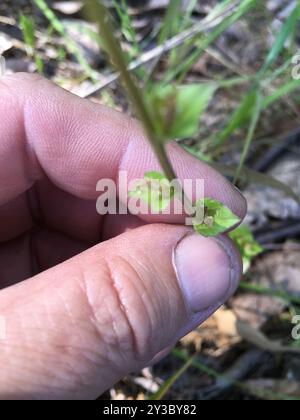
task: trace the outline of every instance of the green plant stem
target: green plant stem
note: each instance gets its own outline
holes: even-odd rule
[[[123,52],[118,43],[114,35],[112,27],[110,23],[110,16],[106,8],[101,2],[97,3],[92,0],[87,0],[86,2],[89,14],[95,19],[95,17],[99,25],[99,31],[112,62],[120,74],[124,85],[127,91],[128,96],[135,109],[137,115],[143,124],[149,141],[153,149],[163,171],[168,180],[174,183],[177,178],[176,174],[169,159],[162,140],[157,136],[155,128],[150,115],[144,102],[142,96],[129,71],[128,71],[126,62],[124,58]],[[176,184],[177,189],[182,192],[185,200],[185,203],[190,211],[193,207],[189,199],[184,193],[178,181]]]
[[[291,294],[283,291],[278,290],[274,290],[267,288],[261,286],[257,284],[253,284],[246,282],[241,282],[239,286],[242,289],[246,291],[253,292],[257,294],[264,295],[266,295],[279,298],[289,303],[294,303],[292,304],[300,305],[300,297]]]
[[[178,370],[167,379],[157,392],[150,397],[149,396],[149,400],[161,400],[165,398],[166,394],[170,391],[172,387],[178,380],[188,369],[193,363],[195,359],[195,354],[194,356],[190,356]]]
[[[159,138],[155,134],[155,129],[150,116],[145,105],[141,95],[128,69],[121,49],[114,35],[110,22],[110,17],[106,8],[101,2],[97,6],[93,0],[88,0],[87,3],[90,14],[95,16],[95,10],[97,13],[97,20],[99,24],[99,30],[105,44],[106,49],[109,54],[113,64],[119,72],[129,97],[135,108],[136,113],[142,122],[146,131],[146,133],[164,172],[166,176],[170,181],[177,177],[173,169]]]

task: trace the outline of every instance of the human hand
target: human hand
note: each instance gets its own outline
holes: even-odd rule
[[[240,257],[228,237],[205,238],[195,234],[179,219],[172,216],[99,216],[96,211],[97,181],[102,178],[117,179],[120,170],[127,171],[129,179],[142,178],[145,172],[159,167],[139,125],[120,113],[78,98],[36,76],[17,74],[0,79],[0,288],[0,315],[6,326],[6,335],[0,339],[1,363],[0,398],[43,399],[94,399],[130,371],[140,369],[163,356],[177,340],[204,321],[234,293],[241,275]],[[168,150],[179,178],[204,178],[207,195],[224,203],[243,219],[246,209],[245,200],[223,177],[173,144]]]

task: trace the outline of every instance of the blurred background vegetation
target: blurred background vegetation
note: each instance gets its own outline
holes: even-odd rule
[[[244,279],[236,296],[205,324],[183,339],[172,353],[158,364],[126,378],[100,398],[117,399],[224,399],[237,400],[260,399],[300,399],[300,340],[292,337],[293,321],[300,312],[300,91],[300,0],[203,0],[108,0],[104,2],[110,10],[116,35],[132,75],[158,120],[170,108],[170,91],[192,86],[188,97],[176,103],[182,124],[172,134],[181,145],[198,158],[209,162],[242,189],[248,200],[249,208],[246,224],[232,235],[244,257]],[[7,73],[22,71],[38,72],[79,96],[131,113],[131,109],[97,28],[97,24],[87,18],[83,1],[17,0],[2,0],[0,4],[0,53],[5,57]]]

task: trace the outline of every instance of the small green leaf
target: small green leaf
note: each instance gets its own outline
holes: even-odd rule
[[[230,209],[220,202],[209,198],[204,199],[200,200],[195,205],[202,207],[204,211],[204,217],[202,222],[200,224],[198,221],[194,223],[194,229],[200,234],[207,237],[211,237],[216,236],[229,230],[240,222],[240,218],[233,213]]]
[[[156,213],[165,210],[170,204],[175,192],[168,179],[162,174],[155,171],[145,173],[144,178],[138,182],[135,189],[129,192],[129,197],[138,198],[145,203],[149,205],[151,210]]]
[[[35,34],[35,27],[34,22],[32,18],[21,14],[20,19],[20,24],[23,34],[23,36],[25,43],[30,49],[32,51],[34,50],[36,41]]]
[[[216,138],[216,145],[221,145],[238,129],[243,127],[249,120],[257,103],[257,89],[251,89],[244,97],[241,103],[230,118],[228,125],[224,129]]]
[[[149,180],[164,181],[168,181],[164,174],[161,173],[156,171],[149,171],[151,172],[146,172],[144,176],[145,179]]]
[[[199,127],[200,117],[207,107],[215,92],[216,86],[212,84],[192,84],[180,87],[172,86],[163,86],[159,85],[152,88],[147,98],[147,102],[149,111],[155,124],[155,128],[157,136],[162,139],[168,141],[172,139],[181,139],[194,136],[197,132]]]
[[[255,239],[250,229],[247,225],[242,225],[229,234],[231,238],[235,243],[241,254],[243,259],[244,273],[248,271],[254,258],[262,253],[264,250],[260,245]]]
[[[251,146],[259,120],[261,114],[262,106],[262,98],[259,89],[257,89],[255,93],[256,93],[255,103],[249,126],[242,153],[240,160],[240,162],[235,175],[234,183],[236,184],[239,179],[242,170],[245,162],[248,156]]]

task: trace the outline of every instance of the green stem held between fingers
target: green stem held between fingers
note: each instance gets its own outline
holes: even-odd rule
[[[163,140],[156,134],[156,130],[150,115],[138,88],[127,68],[122,49],[121,49],[117,40],[114,35],[109,13],[105,6],[100,2],[95,2],[92,0],[87,0],[86,3],[90,16],[98,22],[100,34],[113,64],[119,72],[128,96],[136,111],[137,115],[143,124],[145,130],[149,141],[153,149],[163,171],[165,175],[170,182],[176,183],[177,190],[182,192],[187,209],[190,214],[193,210],[193,206],[191,202],[184,192],[179,182],[176,182],[177,177],[164,147]]]
[[[112,26],[110,22],[110,18],[109,13],[104,5],[100,1],[99,3],[92,0],[87,0],[88,13],[99,23],[99,30],[106,49],[110,57],[113,64],[119,72],[130,100],[132,103],[139,118],[143,124],[150,142],[154,150],[162,168],[167,178],[171,181],[177,177],[169,160],[161,141],[155,134],[155,128],[146,106],[138,89],[130,73],[127,68],[126,62],[124,58],[123,52],[118,43],[113,33]]]
[[[101,38],[101,43],[106,50],[113,64],[116,68],[120,75],[127,93],[129,99],[133,105],[138,116],[144,127],[146,134],[158,160],[166,178],[171,183],[177,195],[180,195],[185,207],[186,213],[193,217],[194,229],[200,234],[207,236],[215,236],[228,230],[238,224],[240,219],[232,213],[230,209],[215,200],[210,199],[198,200],[194,206],[190,199],[186,195],[177,177],[167,154],[165,147],[166,139],[159,131],[156,126],[154,119],[148,107],[144,101],[139,89],[127,67],[123,52],[118,41],[115,37],[108,10],[101,2],[96,2],[92,0],[86,0],[87,10],[92,19],[97,21]],[[199,206],[203,211],[204,217],[200,220],[196,217]],[[152,196],[147,193],[146,196],[147,200]],[[142,191],[132,191],[133,195]],[[161,204],[164,200],[158,199]]]

